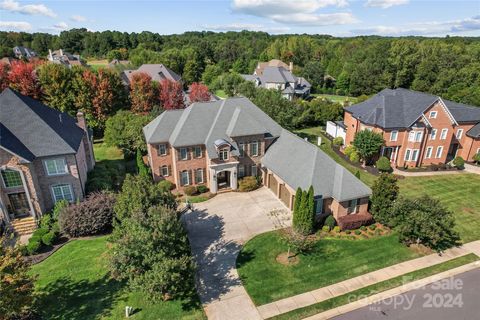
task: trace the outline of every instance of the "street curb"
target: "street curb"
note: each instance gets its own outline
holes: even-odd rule
[[[480,268],[480,261],[476,261],[465,265],[439,273],[419,280],[414,281],[398,287],[384,291],[342,306],[305,318],[307,320],[315,320],[330,319],[333,317],[338,316],[383,300],[387,298],[420,288],[439,280]]]

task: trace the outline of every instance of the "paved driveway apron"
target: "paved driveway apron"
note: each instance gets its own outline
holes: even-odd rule
[[[256,235],[290,224],[290,214],[281,201],[265,186],[255,191],[246,193],[235,192],[220,194],[208,201],[194,205],[195,210],[184,215],[185,220],[193,252],[198,265],[197,288],[208,319],[261,319],[260,315],[245,290],[239,278],[235,265],[236,258],[243,244]],[[269,213],[276,209],[281,214],[273,216]]]

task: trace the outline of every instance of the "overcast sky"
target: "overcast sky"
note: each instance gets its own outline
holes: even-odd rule
[[[271,0],[241,0],[191,1],[173,0],[127,1],[123,0],[99,1],[88,0],[38,1],[0,0],[0,30],[56,33],[73,28],[84,27],[93,31],[114,30],[130,32],[149,31],[168,34],[205,30],[218,31],[260,30],[274,34],[290,33],[328,34],[339,36],[372,35],[371,34],[396,36],[407,35],[442,36],[448,35],[469,36],[480,36],[480,0],[466,1],[442,0]]]

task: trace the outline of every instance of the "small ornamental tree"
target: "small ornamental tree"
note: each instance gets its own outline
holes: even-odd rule
[[[381,147],[384,143],[383,136],[379,133],[374,132],[369,130],[363,130],[356,133],[353,142],[354,147],[359,154],[364,164],[365,165],[369,163],[372,157],[378,153]]]
[[[455,219],[453,213],[446,208],[437,200],[424,195],[424,197],[413,199],[401,199],[393,206],[393,218],[395,229],[399,235],[400,241],[408,245],[415,244],[422,244],[439,252],[452,247],[458,245],[460,240],[459,234],[455,230]]]
[[[371,204],[371,208],[370,210],[375,220],[383,224],[391,226],[392,214],[392,209],[395,202],[398,196],[399,190],[397,183],[397,179],[391,174],[383,173],[376,179],[372,188]]]
[[[152,81],[151,77],[145,73],[135,73],[132,77],[130,85],[131,110],[136,113],[144,114],[149,112],[153,110],[158,104],[158,84]]]
[[[29,273],[29,265],[23,258],[18,247],[12,247],[6,243],[7,239],[0,237],[0,319],[27,319],[32,312],[34,284],[34,279]]]
[[[177,109],[181,109],[185,107],[184,102],[183,90],[182,85],[180,82],[168,80],[169,79],[165,79],[160,82],[160,99],[163,109],[168,110]]]
[[[156,301],[188,296],[194,294],[194,262],[191,256],[190,246],[186,232],[175,210],[160,206],[154,206],[143,212],[140,207],[135,208],[126,215],[122,213],[110,239],[111,243],[110,258],[110,265],[112,276],[117,279],[126,281],[131,290],[137,290],[141,292],[150,300]]]
[[[377,169],[381,172],[390,172],[392,171],[392,167],[391,166],[390,161],[387,157],[383,156],[377,160],[376,165]]]
[[[210,101],[211,97],[209,90],[207,86],[203,84],[195,82],[190,87],[189,99],[191,103],[198,102],[206,102]]]

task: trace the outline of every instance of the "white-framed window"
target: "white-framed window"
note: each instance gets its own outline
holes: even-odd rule
[[[46,169],[47,175],[51,176],[54,175],[60,175],[65,174],[69,171],[68,170],[66,162],[64,158],[59,158],[55,159],[52,159],[44,160],[44,164]]]
[[[257,164],[256,166],[255,164],[251,166],[251,176],[257,176],[258,172],[257,171]]]
[[[200,168],[195,171],[195,183],[197,184],[202,183],[204,182],[204,178],[203,176],[204,170]]]
[[[224,148],[219,151],[219,159],[223,161],[224,161],[228,160],[229,156],[228,153],[229,153],[227,148]]]
[[[433,149],[432,145],[431,147],[430,145],[428,148],[427,146],[425,157],[426,159],[430,159],[432,155]]]
[[[417,161],[419,153],[419,149],[413,149],[412,152],[411,161]]]
[[[240,164],[238,167],[238,174],[239,178],[241,178],[245,176],[245,166]]]
[[[447,138],[448,130],[449,129],[446,128],[442,129],[440,137],[440,140],[445,140]]]
[[[423,136],[423,132],[421,131],[416,131],[415,134],[415,142],[421,142]]]
[[[438,118],[437,117],[437,111],[431,111],[429,114],[429,118],[432,119]]]
[[[250,156],[258,156],[258,142],[256,141],[254,141],[250,143]]]
[[[5,188],[11,188],[20,187],[24,184],[23,183],[20,171],[9,169],[2,169],[1,174]]]
[[[169,169],[167,165],[163,165],[161,168],[161,175],[165,177],[168,176],[169,176]]]
[[[430,140],[435,140],[436,138],[437,133],[437,129],[432,129],[430,136]]]
[[[409,161],[410,160],[411,150],[412,149],[406,149],[405,156],[405,161]]]
[[[70,184],[57,184],[59,185],[54,185],[51,187],[54,201],[55,202],[62,200],[66,200],[70,202],[74,202],[74,197],[72,189]]]
[[[180,159],[183,160],[188,160],[188,149],[186,148],[180,148]]]
[[[202,148],[199,146],[195,146],[194,149],[194,157],[197,158],[201,158],[202,156]]]
[[[391,131],[390,137],[390,141],[397,141],[398,137],[398,131],[394,130],[396,131]]]
[[[163,156],[167,154],[167,149],[165,144],[159,144],[158,147],[158,154],[159,156]]]
[[[458,129],[456,133],[456,137],[459,141],[461,139],[463,135],[463,131],[465,130],[462,129]]]
[[[415,140],[415,131],[410,131],[409,134],[408,141],[410,142],[414,142]]]
[[[238,146],[239,146],[239,155],[240,157],[244,157],[245,155],[245,143],[241,142]]]
[[[185,170],[180,173],[180,181],[182,186],[188,185],[190,184],[189,177],[189,172],[186,170]]]
[[[353,199],[348,202],[348,206],[347,213],[350,214],[354,214],[358,212],[358,199]]]
[[[437,159],[442,157],[443,150],[443,146],[439,146],[438,148],[437,146],[436,154],[435,156]]]

